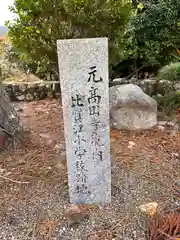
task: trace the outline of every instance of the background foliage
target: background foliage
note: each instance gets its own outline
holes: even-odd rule
[[[161,79],[170,81],[173,85],[178,84],[176,83],[180,82],[180,62],[176,62],[178,63],[172,63],[168,65],[165,66],[159,70],[159,78]]]
[[[171,115],[176,113],[176,111],[180,109],[180,92],[170,92],[166,93],[164,96],[158,97],[157,95],[156,100],[158,104],[158,109],[159,111],[164,113],[168,116],[172,116]]]
[[[13,23],[8,22],[7,25],[9,29],[9,33],[13,44],[20,53],[20,58],[31,65],[37,73],[42,73],[51,72],[57,76],[57,62],[56,43],[57,39],[72,38],[100,37],[105,36],[109,38],[110,56],[110,63],[112,64],[119,60],[122,50],[124,33],[126,24],[130,15],[131,5],[130,1],[118,0],[105,1],[105,0],[94,1],[84,0],[36,0],[38,1],[30,0],[15,0],[15,4],[11,8],[11,12],[18,14],[19,18]]]
[[[132,13],[130,21],[127,27],[126,32],[127,40],[124,55],[125,59],[133,59],[137,61],[139,65],[152,66],[158,68],[167,64],[171,61],[176,61],[179,59],[180,39],[180,0],[141,0],[141,2],[135,0],[133,2],[134,10]]]

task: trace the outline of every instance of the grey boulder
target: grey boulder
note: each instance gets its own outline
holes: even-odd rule
[[[111,126],[117,129],[125,129],[130,130],[143,129],[147,129],[151,128],[157,124],[157,105],[156,101],[142,91],[142,89],[136,85],[132,84],[126,84],[118,86],[114,86],[110,88],[110,112]]]

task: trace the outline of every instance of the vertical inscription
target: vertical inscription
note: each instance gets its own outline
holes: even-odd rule
[[[76,194],[89,194],[88,187],[87,188],[88,177],[87,173],[88,171],[85,167],[85,155],[87,154],[87,150],[85,148],[83,144],[87,142],[85,138],[84,120],[83,117],[84,107],[83,98],[79,95],[81,94],[75,94],[77,95],[71,97],[72,103],[71,105],[73,110],[72,111],[73,120],[72,118],[73,126],[73,140],[74,150],[74,154],[76,157],[75,168],[76,180],[75,184]]]
[[[91,143],[93,147],[92,150],[93,150],[92,154],[93,160],[99,161],[102,162],[103,160],[103,152],[101,148],[103,145],[101,142],[100,129],[101,131],[101,123],[100,118],[101,120],[102,116],[100,116],[101,112],[101,101],[102,97],[99,93],[99,87],[98,83],[104,82],[102,77],[97,78],[96,75],[97,71],[97,67],[95,66],[92,67],[90,67],[90,69],[88,81],[91,84],[89,92],[88,103],[89,115],[91,119],[92,130],[91,139]]]

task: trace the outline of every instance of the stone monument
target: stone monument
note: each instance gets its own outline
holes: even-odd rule
[[[62,97],[65,135],[68,172],[69,191],[71,203],[80,204],[86,203],[91,204],[107,204],[111,202],[111,186],[110,153],[109,128],[109,89],[108,84],[109,80],[108,73],[108,38],[94,38],[92,39],[80,39],[58,40],[57,44],[58,54],[59,68]]]

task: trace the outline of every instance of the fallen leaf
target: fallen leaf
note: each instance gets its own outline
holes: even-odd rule
[[[119,138],[120,136],[120,131],[116,130],[111,131],[111,134],[110,134],[112,138]]]

